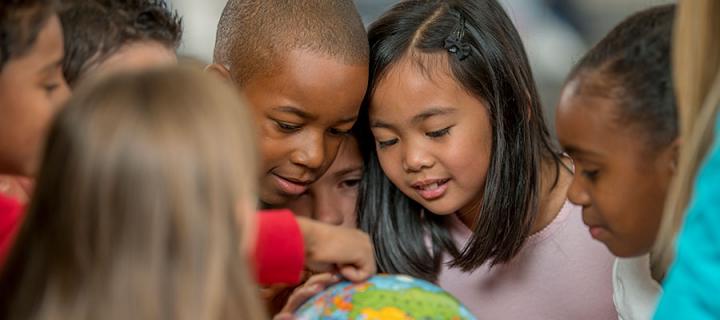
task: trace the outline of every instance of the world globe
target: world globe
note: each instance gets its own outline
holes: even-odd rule
[[[377,275],[364,282],[356,283],[342,282],[332,286],[309,300],[296,311],[296,318],[302,320],[318,319],[333,320],[347,319],[360,320],[418,320],[422,319],[465,320],[475,319],[472,315],[456,298],[437,286],[425,281],[402,275]]]

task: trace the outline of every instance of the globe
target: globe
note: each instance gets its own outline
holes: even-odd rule
[[[345,319],[362,320],[390,320],[433,319],[466,320],[475,319],[471,314],[457,299],[437,286],[425,281],[402,275],[377,275],[364,282],[358,283],[342,282],[332,286],[309,300],[296,311],[296,318],[302,320],[318,319],[335,320]]]

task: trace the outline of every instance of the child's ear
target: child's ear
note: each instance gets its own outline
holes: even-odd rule
[[[232,77],[228,68],[221,64],[215,63],[214,63],[205,67],[204,71],[221,77],[221,79],[228,81],[232,81]]]

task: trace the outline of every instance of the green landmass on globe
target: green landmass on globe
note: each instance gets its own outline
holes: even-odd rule
[[[405,276],[391,275],[379,275],[361,283],[355,283],[343,282],[329,288],[306,302],[296,313],[297,319],[327,319],[380,320],[440,319],[465,320],[475,319],[465,307],[455,298],[440,288],[428,282]]]

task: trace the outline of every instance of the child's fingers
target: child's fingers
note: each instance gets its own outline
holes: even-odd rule
[[[278,314],[273,317],[273,320],[294,320],[295,318],[295,316],[291,313],[287,312],[283,312]]]
[[[323,289],[327,287],[340,281],[341,277],[334,273],[323,273],[321,274],[313,275],[307,280],[303,286],[319,285],[323,287]]]
[[[347,265],[345,266],[341,266],[339,270],[340,274],[349,280],[355,282],[366,281],[369,277],[375,273],[374,267],[370,268],[363,269],[353,265]]]
[[[281,311],[281,313],[291,313],[298,309],[302,304],[315,295],[321,292],[324,288],[319,285],[312,285],[310,286],[304,286],[299,288],[294,291]]]

